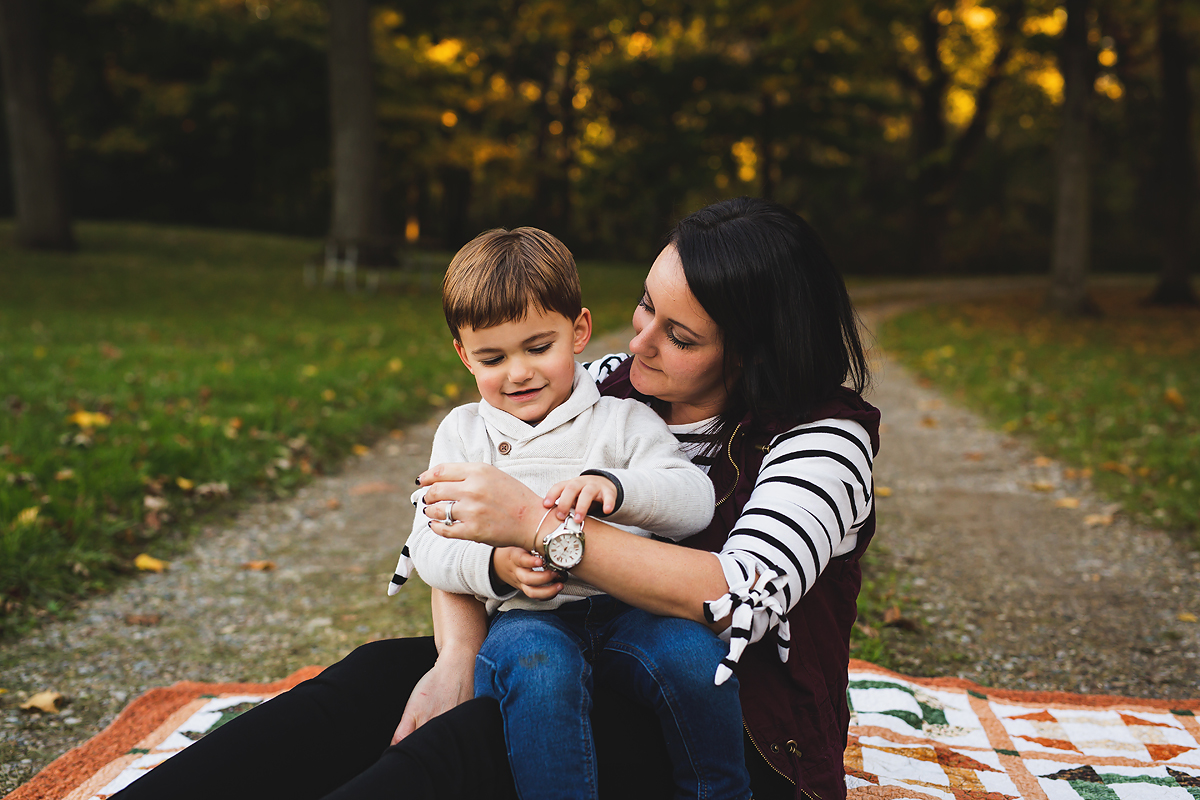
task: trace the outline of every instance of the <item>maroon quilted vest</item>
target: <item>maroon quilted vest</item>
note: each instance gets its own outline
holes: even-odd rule
[[[788,615],[791,640],[789,661],[779,661],[773,632],[746,648],[737,666],[744,721],[754,743],[769,764],[796,785],[796,799],[841,800],[846,796],[843,761],[849,722],[847,695],[850,632],[857,615],[856,601],[861,584],[860,558],[875,532],[875,511],[859,530],[855,551],[833,560]],[[797,423],[755,420],[746,417],[709,471],[719,503],[708,529],[681,542],[685,546],[719,552],[749,499],[770,441]],[[873,454],[878,452],[879,411],[849,389],[842,388],[802,421],[832,418],[854,420],[869,432]],[[632,359],[628,359],[600,384],[602,394],[648,400],[631,386],[628,375]]]

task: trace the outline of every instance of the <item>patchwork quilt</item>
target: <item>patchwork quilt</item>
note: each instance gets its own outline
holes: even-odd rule
[[[910,678],[860,661],[851,661],[849,695],[852,717],[845,759],[849,800],[1141,800],[1200,800],[1200,699],[1168,701],[1082,695],[991,690],[963,680]],[[107,730],[49,766],[6,800],[102,800],[237,715],[320,671],[309,667],[276,684],[215,684],[185,683],[151,691],[130,705]]]

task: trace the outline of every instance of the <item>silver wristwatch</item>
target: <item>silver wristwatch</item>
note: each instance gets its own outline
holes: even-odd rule
[[[566,571],[578,565],[582,560],[584,548],[583,522],[576,522],[573,514],[544,537],[542,545],[542,553],[547,567],[559,571]]]

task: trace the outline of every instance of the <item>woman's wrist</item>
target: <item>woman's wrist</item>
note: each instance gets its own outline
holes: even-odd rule
[[[532,543],[528,549],[535,553],[542,553],[543,529],[547,532],[552,531],[558,525],[557,517],[552,516],[552,512],[556,509],[553,506],[545,511],[534,531]],[[546,523],[548,519],[551,521],[551,526],[546,529]]]

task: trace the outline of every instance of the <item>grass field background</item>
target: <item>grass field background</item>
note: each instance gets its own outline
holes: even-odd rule
[[[1075,477],[1085,477],[1140,521],[1179,532],[1200,548],[1200,309],[1154,308],[1141,303],[1146,291],[1115,287],[1095,290],[1104,316],[1070,321],[1041,313],[1041,297],[1021,295],[984,302],[968,302],[922,308],[889,320],[879,334],[884,347],[924,378],[982,413],[1003,430],[1030,438],[1041,453],[1060,459]]]
[[[73,597],[108,586],[116,575],[133,571],[137,554],[177,552],[193,516],[233,498],[285,492],[310,476],[334,468],[345,454],[474,390],[470,377],[453,353],[440,308],[440,275],[451,254],[418,254],[435,272],[425,292],[416,281],[395,283],[374,294],[304,286],[301,266],[321,250],[318,241],[245,233],[126,224],[78,224],[79,253],[33,253],[0,246],[0,627],[20,630],[33,618],[59,612]],[[627,325],[644,277],[644,265],[582,264],[584,295],[600,331]],[[11,225],[0,224],[0,243],[11,239]]]

